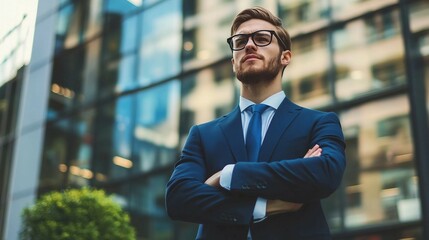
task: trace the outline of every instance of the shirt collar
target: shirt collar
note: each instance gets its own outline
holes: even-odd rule
[[[265,104],[271,107],[272,108],[277,109],[280,105],[286,96],[284,92],[282,91],[272,95],[263,101],[262,104]],[[239,105],[241,113],[242,112],[248,107],[251,105],[255,104],[255,103],[241,96],[240,95],[240,100]]]

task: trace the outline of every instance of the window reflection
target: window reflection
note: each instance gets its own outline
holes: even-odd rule
[[[1,144],[6,141],[4,137],[8,136],[9,134],[14,133],[17,122],[16,120],[18,116],[18,110],[21,94],[21,85],[23,81],[25,67],[21,67],[17,72],[17,75],[12,79],[0,85],[0,145]],[[5,141],[1,141],[3,139]]]
[[[178,81],[172,81],[137,94],[135,124],[133,132],[134,141],[133,154],[135,161],[133,167],[133,172],[145,172],[170,164],[176,160],[176,153],[178,145],[179,112],[180,84]]]
[[[360,19],[350,22],[342,27],[336,29],[333,33],[333,39],[335,51],[334,59],[336,67],[336,94],[339,99],[349,99],[354,98],[372,91],[378,91],[381,89],[405,84],[404,54],[403,43],[399,27],[399,13],[397,9],[387,11],[368,16],[366,19]]]
[[[95,110],[88,110],[81,113],[74,118],[66,120],[62,120],[52,123],[48,126],[46,131],[44,147],[42,159],[42,166],[40,170],[40,191],[45,192],[58,189],[62,187],[75,187],[86,186],[94,176],[92,169],[92,161],[94,144],[93,141],[93,135],[94,127],[93,123],[95,114]]]
[[[103,10],[109,14],[120,15],[126,15],[132,12],[137,10],[142,4],[142,0],[104,0],[108,2],[105,3],[105,10]]]
[[[42,161],[40,169],[39,188],[39,194],[59,189],[65,185],[68,167],[68,160],[75,149],[72,149],[69,145],[70,141],[75,138],[75,134],[71,130],[71,124],[70,120],[63,120],[47,126],[45,133],[45,137],[44,148],[42,156]]]
[[[423,65],[425,66],[424,70],[424,74],[426,90],[426,106],[428,110],[428,117],[429,115],[429,31],[428,31],[426,36],[422,39],[421,40],[420,47],[420,51],[421,53],[424,58],[424,63]]]
[[[1,159],[0,164],[0,198],[1,202],[5,203],[9,201],[8,194],[7,194],[10,184],[10,177],[12,172],[12,168],[13,164],[12,165],[13,146],[14,148],[13,142],[5,142],[0,145],[0,155]],[[5,211],[1,207],[0,209],[0,215],[4,220],[4,215]]]
[[[183,8],[184,16],[183,51],[184,69],[187,70],[203,66],[223,58],[231,54],[230,49],[225,41],[230,35],[230,27],[234,18],[237,13],[245,8],[254,5],[264,6],[268,9],[273,10],[276,4],[275,1],[258,1],[254,0],[240,1],[233,1],[213,0],[209,1],[197,0],[184,0]]]
[[[193,0],[184,0],[184,24],[183,47],[184,68],[187,69],[198,67],[219,59],[231,53],[227,45],[226,40],[230,32],[230,25],[235,14],[234,3],[232,2],[211,1]],[[216,3],[217,7],[215,8],[211,7]]]
[[[106,19],[105,28],[110,30],[105,31],[104,35],[102,39],[102,46],[101,59],[106,62],[108,61],[115,60],[121,56],[120,47],[121,49],[121,34],[125,31],[122,27],[123,22],[122,21],[122,15],[116,15],[112,14],[107,16]]]
[[[130,204],[129,208],[131,213],[132,218],[136,224],[136,228],[138,235],[143,237],[145,239],[173,239],[173,222],[169,221],[165,210],[164,201],[165,187],[169,178],[169,173],[167,174],[155,175],[145,179],[141,179],[132,183],[131,184]]]
[[[136,51],[137,47],[138,27],[138,19],[139,15],[135,13],[139,5],[134,5],[140,3],[126,0],[111,0],[107,2],[105,10],[104,9],[105,27],[104,52],[104,59],[108,60],[112,58],[119,57],[121,52],[122,54]],[[130,12],[134,14],[130,16]]]
[[[332,5],[333,18],[337,20],[341,20],[350,19],[359,15],[369,12],[377,10],[396,4],[399,0],[368,0],[364,1],[348,0],[330,0]]]
[[[388,11],[384,13],[372,15],[365,19],[365,24],[367,33],[365,34],[368,36],[367,41],[371,43],[391,38],[399,34],[400,29],[399,22],[399,11],[398,10],[394,11]]]
[[[74,133],[73,137],[69,139],[68,147],[74,150],[70,153],[67,166],[68,178],[68,185],[73,186],[84,186],[88,185],[90,180],[93,179],[94,175],[92,168],[92,162],[94,143],[94,124],[95,110],[92,109],[81,113],[76,117],[72,123],[70,130]],[[63,166],[60,166],[60,171],[62,171]]]
[[[410,7],[411,12],[410,17],[410,28],[416,39],[418,44],[417,49],[417,54],[416,59],[419,63],[421,67],[420,74],[415,75],[421,78],[421,81],[425,81],[426,93],[426,105],[428,116],[429,117],[429,23],[429,2],[423,0],[414,1],[414,3]]]
[[[136,70],[136,56],[133,54],[129,54],[131,55],[125,56],[120,60],[118,72],[118,82],[115,89],[115,92],[120,92],[131,89],[136,86],[136,80],[135,76]]]
[[[68,4],[59,11],[58,15],[58,19],[56,29],[56,39],[55,37],[56,43],[55,50],[58,51],[62,50],[65,46],[65,43],[66,39],[70,39],[70,38],[74,39],[78,38],[75,36],[79,34],[71,27],[72,23],[72,15],[76,7],[72,4]],[[70,40],[66,41],[70,42]],[[76,44],[78,43],[73,43]]]
[[[120,97],[114,102],[105,105],[98,109],[96,122],[95,151],[94,158],[98,160],[95,163],[95,180],[102,183],[111,180],[123,178],[127,176],[133,166],[132,156],[133,114],[135,107],[135,97],[134,95]]]
[[[341,240],[391,240],[395,239],[402,240],[423,240],[422,229],[423,228],[417,227],[404,227],[400,226],[402,227],[393,227],[389,228],[386,230],[380,230],[376,232],[378,233],[356,234],[352,235],[354,236],[342,237],[337,237],[334,239]]]
[[[143,0],[143,5],[145,6],[149,6],[160,1],[161,0]],[[142,0],[138,0],[136,1],[140,1]]]
[[[70,2],[72,0],[59,0],[59,4],[60,6]]]
[[[363,105],[341,113],[341,120],[346,138],[348,166],[344,178],[346,201],[345,217],[344,221],[345,227],[350,228],[378,222],[406,222],[420,219],[420,208],[418,196],[417,179],[414,167],[414,159],[409,116],[409,107],[407,96],[403,95]],[[394,109],[388,106],[395,106]]]
[[[134,51],[132,52],[136,51],[137,47],[137,40],[138,30],[137,32],[138,26],[138,16],[140,15],[135,15],[125,19],[122,23],[121,30],[122,30],[121,39],[121,52],[124,53]]]
[[[91,42],[83,48],[67,51],[57,57],[56,61],[54,62],[50,96],[49,101],[48,118],[55,118],[62,112],[69,111],[77,106],[94,101],[97,95],[98,74],[100,49],[100,42],[98,39]]]
[[[294,41],[294,45],[292,48],[293,55],[291,64],[285,70],[283,86],[288,98],[300,104],[310,107],[317,107],[324,106],[331,102],[331,98],[328,81],[329,61],[329,50],[326,43],[327,39],[325,30],[298,37]]]
[[[136,51],[137,35],[137,15],[134,15],[123,20],[123,16],[114,12],[115,13],[108,13],[108,29],[102,41],[102,46],[101,57],[103,66],[100,70],[102,71],[100,80],[98,97],[102,98],[108,98],[115,94],[137,87],[137,55]]]
[[[237,103],[238,96],[237,85],[232,69],[230,62],[209,69],[205,69],[189,76],[184,79],[182,85],[182,106],[181,129],[180,131],[183,141],[192,125],[209,121],[228,113]]]
[[[289,32],[292,37],[300,33],[307,33],[315,30],[320,28],[328,23],[329,4],[329,0],[307,0],[303,1],[297,0],[280,0],[280,14],[283,19],[283,24]]]
[[[71,48],[93,37],[101,32],[102,26],[102,12],[103,4],[102,0],[89,0],[87,1],[82,0],[72,1],[60,9],[56,29],[56,52],[66,48],[66,49]]]
[[[141,85],[146,85],[164,79],[162,78],[170,77],[180,72],[180,52],[182,20],[181,11],[181,1],[173,0],[167,0],[143,12],[142,13],[142,22],[141,26],[142,34],[142,39],[140,45],[140,51],[139,74],[138,78]]]
[[[117,59],[106,62],[102,70],[100,79],[101,83],[98,92],[98,96],[101,98],[111,97],[114,94],[123,92],[127,90],[131,90],[137,86],[136,79],[136,55],[130,54]]]

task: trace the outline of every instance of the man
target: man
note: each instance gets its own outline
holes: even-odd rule
[[[322,211],[320,200],[330,195],[339,185],[345,168],[344,139],[339,121],[335,113],[325,113],[297,106],[285,97],[281,84],[283,72],[291,59],[291,48],[290,37],[281,24],[281,20],[263,8],[255,7],[243,11],[237,15],[231,28],[231,37],[227,40],[233,53],[232,65],[237,78],[241,83],[241,94],[239,106],[227,115],[210,122],[192,127],[185,145],[167,187],[166,196],[166,208],[170,217],[176,220],[200,223],[196,239],[262,239],[266,240],[279,239],[313,239],[317,240],[330,239],[329,229]]]

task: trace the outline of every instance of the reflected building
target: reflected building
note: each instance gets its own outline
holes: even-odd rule
[[[52,4],[40,0],[37,18],[32,60],[29,66],[29,73],[22,85],[16,87],[21,104],[18,125],[1,129],[17,129],[8,135],[13,141],[1,142],[0,150],[12,145],[15,151],[6,156],[14,163],[10,176],[1,178],[11,204],[2,205],[7,220],[2,227],[5,239],[17,239],[19,228],[19,211],[46,192],[73,187],[93,186],[104,189],[129,212],[140,239],[192,239],[196,232],[196,224],[171,221],[166,214],[164,206],[165,187],[191,126],[227,114],[238,102],[240,89],[231,67],[231,53],[226,41],[233,18],[243,8],[258,5],[277,13],[282,19],[292,38],[292,63],[287,67],[283,81],[284,90],[290,99],[303,106],[337,113],[341,120],[347,144],[347,167],[341,187],[323,202],[327,219],[335,239],[424,239],[429,236],[429,191],[422,186],[428,185],[429,155],[429,2],[422,0],[374,0],[362,1],[318,0],[212,0],[57,0]]]

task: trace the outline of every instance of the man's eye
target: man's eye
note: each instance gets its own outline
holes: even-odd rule
[[[245,44],[247,39],[244,37],[240,37],[235,39],[235,44],[236,46],[240,46],[244,44]]]
[[[264,34],[257,34],[254,36],[254,40],[258,43],[263,44],[269,43],[270,41],[270,35]]]

